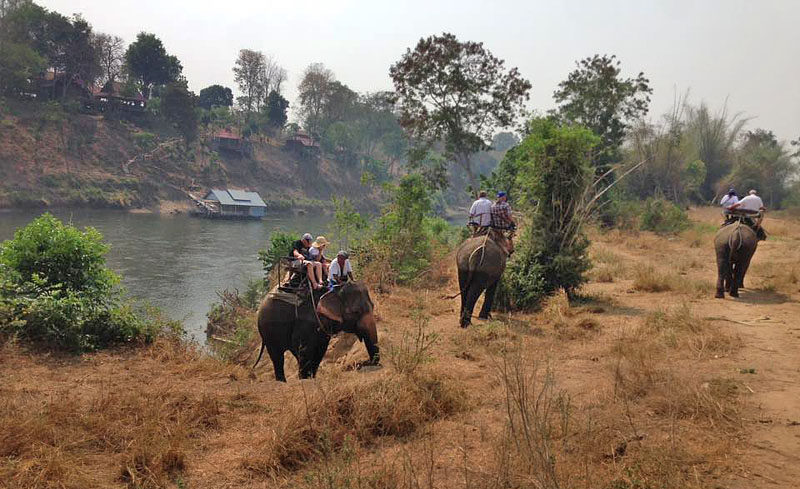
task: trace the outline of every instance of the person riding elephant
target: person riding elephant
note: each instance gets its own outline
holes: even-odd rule
[[[465,329],[471,322],[471,318],[475,304],[482,293],[485,293],[483,305],[479,314],[479,318],[486,319],[490,317],[496,289],[505,269],[507,257],[507,253],[504,247],[496,242],[487,235],[468,238],[459,248],[456,255],[461,300],[460,319],[460,326]]]
[[[723,298],[726,291],[733,297],[738,297],[738,289],[744,287],[744,278],[758,244],[758,238],[756,232],[750,227],[739,222],[722,228],[717,232],[714,240],[718,273],[715,298]]]
[[[276,380],[285,382],[284,363],[284,353],[289,349],[298,361],[300,379],[314,378],[332,336],[340,332],[354,333],[365,344],[369,357],[369,363],[377,365],[380,359],[374,306],[366,286],[357,282],[348,282],[331,292],[314,291],[310,298],[302,303],[294,302],[277,293],[267,294],[259,308],[257,318],[258,329],[262,340],[260,352],[253,368],[257,366],[266,348],[272,361]]]

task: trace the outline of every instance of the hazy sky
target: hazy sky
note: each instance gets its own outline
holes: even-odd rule
[[[290,72],[285,96],[293,103],[299,76],[310,62],[322,62],[334,71],[337,78],[359,92],[392,89],[387,68],[421,37],[448,30],[463,40],[482,41],[490,51],[521,71],[533,84],[530,107],[542,111],[552,107],[552,92],[574,66],[574,61],[597,53],[617,54],[626,76],[644,71],[654,90],[650,118],[657,118],[671,107],[675,94],[689,89],[692,102],[703,100],[718,111],[727,99],[729,110],[753,118],[749,126],[771,129],[783,140],[800,137],[800,0],[586,1],[391,1],[308,0],[304,2],[165,0],[37,0],[41,5],[68,15],[81,12],[97,30],[119,35],[130,43],[139,31],[154,32],[162,39],[169,53],[177,55],[194,92],[215,82],[234,88],[232,69],[239,48],[251,48],[271,54]]]

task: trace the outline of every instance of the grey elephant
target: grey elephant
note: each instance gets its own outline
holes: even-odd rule
[[[733,297],[738,297],[738,289],[744,285],[744,278],[757,247],[758,239],[755,231],[746,225],[738,223],[726,226],[718,231],[714,241],[718,271],[717,284],[715,298],[723,298],[726,290]]]
[[[489,319],[497,286],[506,266],[507,255],[500,245],[486,236],[477,236],[466,240],[459,248],[456,255],[461,302],[460,317],[460,326],[464,328],[471,324],[471,319],[474,307],[481,294],[485,292],[484,302],[478,318]]]
[[[303,379],[315,376],[332,336],[340,332],[354,333],[365,344],[369,357],[369,363],[375,365],[380,361],[374,306],[366,286],[356,282],[348,282],[331,292],[314,292],[313,299],[296,306],[269,293],[261,303],[257,318],[258,328],[262,341],[262,345],[254,367],[258,365],[265,347],[272,361],[276,380],[285,382],[284,363],[284,353],[289,349],[297,360],[299,367],[299,377]]]

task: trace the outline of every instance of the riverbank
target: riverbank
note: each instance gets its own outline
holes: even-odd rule
[[[384,367],[362,371],[356,367],[367,355],[359,342],[323,363],[316,380],[298,381],[294,359],[287,355],[288,384],[274,382],[269,361],[250,371],[256,349],[239,364],[225,363],[187,344],[163,339],[153,345],[75,357],[44,355],[7,343],[0,351],[3,403],[0,407],[0,478],[9,487],[38,487],[52,483],[65,487],[397,487],[482,488],[538,484],[543,487],[686,488],[720,487],[729,489],[791,487],[800,476],[792,453],[800,411],[791,400],[798,396],[796,321],[799,295],[800,226],[796,221],[772,219],[767,226],[771,238],[760,245],[740,299],[713,299],[715,272],[711,244],[717,213],[702,211],[691,214],[697,226],[670,240],[647,232],[594,234],[591,252],[595,267],[578,303],[555,296],[540,313],[501,315],[463,330],[457,327],[458,299],[442,298],[457,291],[451,259],[436,271],[449,279],[443,287],[423,284],[374,295]]]

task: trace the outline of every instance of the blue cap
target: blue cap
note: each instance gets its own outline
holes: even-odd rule
[[[497,198],[505,197],[507,195],[505,191],[501,191],[497,192]]]

